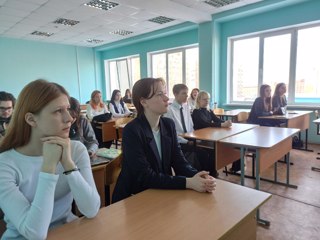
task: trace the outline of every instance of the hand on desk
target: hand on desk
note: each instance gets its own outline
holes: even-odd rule
[[[186,181],[186,188],[192,189],[199,192],[213,192],[216,188],[216,183],[215,178],[214,178],[208,174],[210,173],[205,171],[200,171],[202,172],[199,172],[191,178],[187,178]]]
[[[232,124],[231,120],[228,120],[226,121],[222,123],[221,122],[221,127],[223,127],[227,128],[232,126]]]

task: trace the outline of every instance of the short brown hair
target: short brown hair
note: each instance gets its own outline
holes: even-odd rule
[[[136,108],[138,116],[142,115],[144,112],[144,108],[140,102],[141,98],[148,99],[152,98],[155,94],[157,89],[155,87],[156,83],[160,82],[164,85],[165,85],[165,81],[161,78],[145,78],[137,81],[134,85],[132,91],[132,97],[133,103]]]
[[[20,147],[26,145],[30,141],[31,131],[31,127],[25,120],[25,115],[29,112],[34,114],[38,114],[48,103],[62,95],[66,95],[69,99],[69,94],[63,87],[56,83],[46,81],[46,80],[39,79],[29,83],[29,84],[25,86],[19,95],[10,123],[5,136],[0,146],[0,152],[3,152],[12,148]]]
[[[179,92],[186,89],[188,90],[188,87],[184,84],[175,84],[173,87],[172,92],[173,90],[174,95],[177,94],[181,93]]]

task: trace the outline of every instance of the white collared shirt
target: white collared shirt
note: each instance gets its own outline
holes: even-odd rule
[[[187,132],[191,132],[194,130],[193,127],[193,123],[190,112],[190,109],[187,103],[180,105],[175,99],[172,104],[168,106],[168,110],[166,114],[163,116],[170,118],[174,121],[177,134],[183,134],[184,132],[181,119],[180,112],[180,108],[183,107],[183,112],[186,128]],[[181,143],[186,143],[189,141],[179,136],[178,137],[178,142]]]

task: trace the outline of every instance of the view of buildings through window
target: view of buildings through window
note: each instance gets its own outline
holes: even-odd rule
[[[320,26],[308,26],[310,27],[288,29],[283,31],[263,33],[258,35],[237,39],[235,38],[231,40],[231,61],[230,84],[231,82],[230,102],[252,102],[257,96],[259,91],[258,89],[261,84],[269,84],[274,90],[277,83],[282,82],[287,83],[287,97],[290,103],[320,103],[320,43]]]
[[[161,77],[166,80],[167,86],[168,95],[171,99],[174,97],[172,91],[173,86],[179,83],[183,83],[187,85],[190,91],[194,88],[199,88],[199,56],[198,47],[185,47],[187,48],[182,48],[170,50],[162,51],[164,52],[151,53],[151,72],[152,77]]]

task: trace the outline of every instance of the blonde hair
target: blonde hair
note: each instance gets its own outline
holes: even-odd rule
[[[0,146],[0,153],[10,149],[20,147],[26,145],[30,141],[31,133],[31,127],[25,120],[25,115],[29,112],[34,114],[38,114],[48,103],[62,95],[66,95],[69,99],[69,94],[63,87],[58,84],[41,79],[33,81],[24,87],[19,96],[16,104],[14,110],[10,123],[5,136]]]
[[[210,94],[208,92],[204,91],[200,91],[197,96],[196,101],[196,109],[200,109],[201,108],[200,105],[200,101],[202,98],[206,97],[210,98]],[[209,104],[208,103],[207,109],[209,110],[210,106],[209,108]]]

